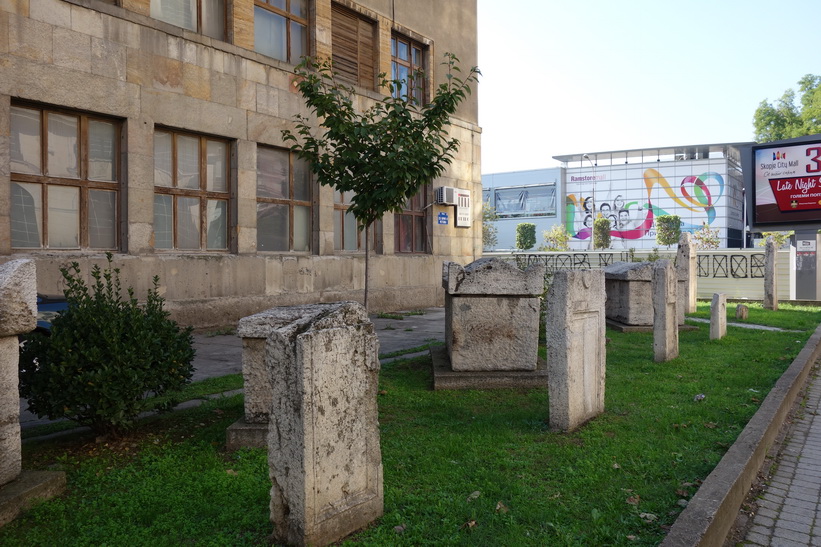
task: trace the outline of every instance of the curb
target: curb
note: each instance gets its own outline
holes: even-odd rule
[[[821,325],[818,326],[802,350],[772,388],[770,392],[737,439],[703,483],[686,508],[676,520],[665,539],[660,543],[662,547],[715,546],[723,544],[733,526],[742,504],[797,397],[805,386],[810,372],[821,354]]]

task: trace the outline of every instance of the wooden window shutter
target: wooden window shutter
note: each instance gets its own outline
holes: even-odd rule
[[[340,78],[360,86],[370,89],[375,89],[375,40],[374,35],[375,27],[374,23],[363,18],[353,12],[335,4],[332,8],[332,59],[334,67]]]

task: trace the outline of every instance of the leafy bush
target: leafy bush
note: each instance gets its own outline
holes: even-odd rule
[[[611,241],[611,222],[606,218],[600,217],[594,220],[593,228],[594,248],[597,249],[606,249],[610,247]]]
[[[20,355],[20,395],[28,401],[30,410],[41,417],[69,419],[90,427],[99,434],[117,434],[128,428],[140,412],[158,408],[146,397],[177,391],[191,380],[194,352],[190,326],[182,330],[163,308],[164,299],[157,292],[159,280],[155,275],[144,306],[139,305],[132,288],[127,289],[128,299],[122,298],[119,270],[111,266],[112,256],[108,253],[108,267],[93,266],[91,273],[95,283],[89,288],[83,280],[77,262],[60,269],[67,286],[64,292],[68,306],[52,323],[51,335],[31,334],[25,338]],[[174,405],[171,401],[163,404],[162,409]]]
[[[677,244],[681,235],[681,220],[679,216],[675,215],[660,215],[656,218],[657,234],[656,239],[658,244],[668,246]]]
[[[536,242],[536,226],[532,223],[519,223],[516,228],[516,248],[523,250],[528,250],[535,246]]]
[[[794,235],[794,231],[783,231],[779,232],[762,232],[762,238],[758,243],[759,247],[766,247],[766,242],[769,237],[772,237],[777,249],[781,248],[784,244],[788,242],[791,236]]]
[[[720,244],[719,233],[718,229],[712,229],[707,223],[703,223],[702,227],[694,232],[693,233],[693,238],[696,248],[700,250],[705,250],[718,249]]]
[[[497,245],[498,241],[498,230],[495,221],[499,218],[494,207],[490,205],[490,202],[484,201],[482,209],[482,226],[483,248],[487,249],[491,249]]]
[[[570,236],[564,226],[559,224],[555,224],[550,229],[543,232],[544,245],[540,246],[540,251],[570,251],[569,242]]]

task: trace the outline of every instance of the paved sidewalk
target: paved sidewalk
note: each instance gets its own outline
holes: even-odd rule
[[[745,539],[747,545],[788,547],[797,546],[821,546],[821,414],[821,378],[811,378],[808,385],[806,406],[797,415],[789,430],[777,463],[777,470],[762,491],[757,510]]]

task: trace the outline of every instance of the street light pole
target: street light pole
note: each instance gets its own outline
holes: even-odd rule
[[[590,163],[593,170],[592,188],[591,205],[591,229],[589,247],[591,251],[595,250],[593,232],[594,234],[594,226],[596,218],[595,185],[596,187],[596,165],[591,160],[588,154],[583,154],[583,159],[586,159]]]

